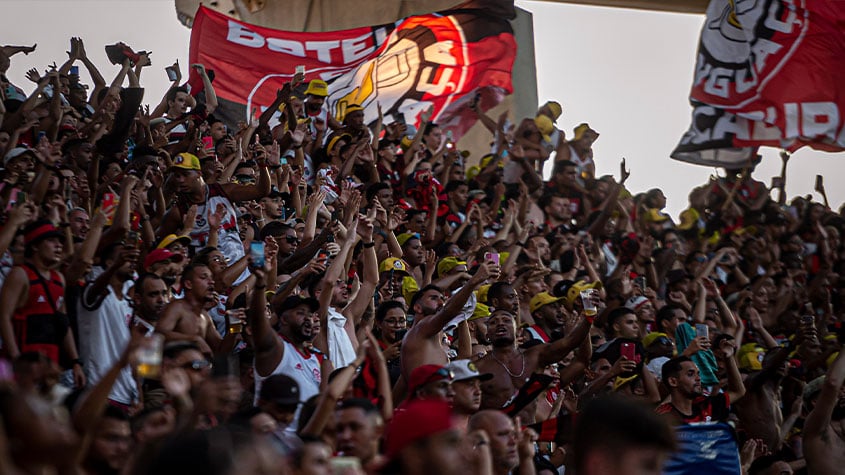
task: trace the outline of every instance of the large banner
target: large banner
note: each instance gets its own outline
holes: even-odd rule
[[[805,145],[825,151],[845,150],[845,132],[843,128],[845,111],[845,2],[828,0],[711,0],[702,30],[690,99],[693,107],[691,126],[671,156],[675,159],[697,164],[740,168],[756,155],[756,147],[763,145],[795,150]]]
[[[284,82],[291,80],[297,66],[305,66],[306,80],[318,78],[329,82],[329,111],[339,119],[350,104],[365,106],[365,120],[370,124],[377,119],[377,103],[381,105],[387,123],[399,118],[410,124],[418,122],[420,114],[430,107],[434,109],[433,120],[452,131],[456,139],[471,125],[473,116],[467,106],[479,94],[483,109],[492,108],[512,91],[511,70],[517,50],[509,21],[473,7],[472,1],[458,9],[406,18],[391,24],[322,33],[291,32],[264,28],[242,22],[203,7],[198,10],[192,29],[190,61],[202,63],[215,72],[214,86],[221,105],[217,113],[231,123],[246,119],[248,111],[269,106]]]

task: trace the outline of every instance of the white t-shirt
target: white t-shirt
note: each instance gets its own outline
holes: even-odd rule
[[[356,356],[356,353],[348,333],[345,328],[347,322],[347,318],[331,306],[328,310],[327,321],[327,327],[329,358],[335,368],[341,368],[347,366],[353,362]]]
[[[109,371],[120,358],[130,339],[129,326],[133,313],[127,293],[134,284],[134,280],[127,280],[123,286],[123,300],[118,299],[111,286],[107,286],[108,293],[104,296],[90,295],[91,283],[87,284],[78,305],[79,352],[80,358],[83,362],[83,368],[89,385],[94,385]],[[138,389],[129,366],[123,368],[110,393],[109,398],[122,404],[132,404],[138,395]]]

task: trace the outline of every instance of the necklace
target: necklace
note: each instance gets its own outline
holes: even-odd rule
[[[522,361],[522,367],[519,373],[515,374],[510,370],[508,366],[503,363],[496,357],[494,352],[490,353],[492,357],[499,365],[503,367],[512,378],[520,378],[523,376],[525,369],[525,359],[524,354],[521,350],[519,351]]]

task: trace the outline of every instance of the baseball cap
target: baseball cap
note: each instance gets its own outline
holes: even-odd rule
[[[156,249],[148,253],[144,261],[144,267],[148,269],[150,267],[155,264],[163,261],[170,260],[177,263],[182,261],[184,257],[180,254],[174,253],[167,249]]]
[[[595,289],[599,290],[603,288],[603,284],[599,281],[588,283],[582,280],[576,282],[570,281],[562,281],[557,284],[553,292],[554,295],[565,296],[567,305],[571,306],[580,295],[581,291],[589,289]]]
[[[173,167],[188,170],[201,170],[200,161],[198,157],[192,154],[185,152],[178,154],[173,160]]]
[[[191,238],[188,236],[178,236],[174,234],[169,234],[162,239],[156,247],[156,249],[164,249],[166,248],[175,242],[179,242],[187,246],[191,244]]]
[[[400,246],[404,246],[406,242],[412,239],[420,239],[420,235],[418,233],[408,232],[404,232],[395,237]]]
[[[382,261],[379,266],[379,273],[383,272],[392,271],[390,270],[401,272],[408,273],[408,266],[403,260],[398,258],[391,257]]]
[[[437,272],[438,276],[443,276],[450,272],[458,266],[468,264],[464,261],[461,261],[454,257],[447,257],[440,260],[437,265]]]
[[[740,370],[753,371],[762,370],[762,364],[765,354],[765,350],[755,343],[748,343],[741,346],[737,354],[738,365]]]
[[[493,374],[489,373],[480,373],[474,362],[469,359],[458,359],[449,363],[446,368],[454,374],[453,381],[464,381],[474,379],[478,379],[482,381],[486,381],[493,378]]]
[[[284,312],[298,307],[302,305],[307,305],[311,310],[313,312],[319,310],[319,303],[315,298],[309,297],[302,297],[298,295],[293,295],[284,299],[275,310],[278,315],[280,315]]]
[[[446,367],[438,365],[429,364],[416,367],[411,373],[409,379],[408,390],[409,394],[412,394],[423,386],[430,383],[443,380],[454,380],[454,375]]]
[[[589,133],[594,136],[594,140],[598,138],[599,134],[594,130],[590,128],[589,124],[583,123],[574,128],[574,136],[573,140],[575,141],[579,140]]]
[[[650,208],[645,215],[644,218],[647,222],[651,222],[656,223],[663,222],[669,219],[669,216],[661,213],[659,209],[655,208]]]
[[[56,237],[62,239],[64,238],[64,234],[59,231],[51,221],[44,219],[33,222],[23,230],[25,246],[34,245],[46,239]]]
[[[549,101],[543,106],[547,107],[552,114],[553,115],[552,120],[555,121],[559,118],[562,112],[562,106],[558,102],[554,101]]]
[[[288,376],[283,374],[275,374],[265,379],[262,385],[259,396],[261,400],[287,406],[294,406],[299,404],[300,400],[300,389],[298,384],[295,380]]]
[[[454,428],[451,408],[447,402],[438,400],[412,400],[396,411],[385,432],[385,447],[386,457],[390,460],[395,460],[402,450],[414,443],[436,434],[444,432]]]
[[[4,165],[9,163],[10,161],[23,155],[28,154],[34,159],[36,158],[34,151],[26,147],[15,147],[6,154],[4,158]]]
[[[529,304],[529,308],[530,312],[534,312],[543,306],[549,304],[553,303],[558,302],[564,299],[563,297],[556,297],[547,292],[541,292],[531,298]]]
[[[645,336],[642,340],[642,344],[644,348],[647,348],[653,343],[662,337],[668,339],[668,334],[661,332],[651,332]]]
[[[305,92],[305,95],[312,95],[320,97],[324,97],[328,96],[328,86],[326,82],[318,79],[314,79],[310,81],[308,86]]]

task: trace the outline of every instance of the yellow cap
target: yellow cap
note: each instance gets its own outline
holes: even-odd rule
[[[172,244],[177,241],[181,242],[186,246],[190,245],[192,239],[188,236],[178,236],[174,234],[169,234],[162,239],[156,247],[156,249],[162,249],[166,248]]]
[[[492,285],[486,284],[485,285],[479,286],[476,291],[476,297],[478,302],[485,303],[487,302],[489,289]]]
[[[659,332],[651,332],[645,336],[642,340],[643,347],[647,348],[656,340],[661,337],[668,337],[667,333]]]
[[[396,238],[400,246],[405,246],[406,242],[412,239],[420,239],[420,235],[418,233],[406,232],[405,233],[399,234]]]
[[[492,160],[493,160],[494,156],[493,154],[488,154],[481,158],[479,166],[481,170],[487,167]],[[498,164],[499,169],[504,167],[504,162],[500,160]]]
[[[548,101],[545,105],[549,110],[552,114],[551,120],[555,121],[559,118],[562,112],[562,106],[558,102],[554,101]]]
[[[647,211],[644,217],[647,222],[653,223],[657,223],[665,221],[670,218],[666,215],[661,213],[659,209],[655,208],[651,208],[647,210]]]
[[[694,208],[690,208],[683,211],[680,215],[680,219],[681,223],[677,227],[677,229],[682,230],[688,230],[694,227],[698,221],[700,216],[698,212]]]
[[[189,170],[201,170],[200,162],[198,157],[192,154],[185,152],[178,154],[173,160],[173,167],[178,168]]]
[[[762,363],[764,356],[764,349],[754,343],[748,343],[741,346],[737,355],[739,369],[754,371],[762,369]]]
[[[468,317],[468,321],[478,320],[477,319],[489,317],[491,313],[488,306],[483,303],[478,302],[473,312],[472,316]]]
[[[402,294],[408,304],[414,295],[419,289],[419,285],[413,277],[409,276],[405,276],[402,281]]]
[[[563,298],[555,297],[547,292],[541,292],[536,295],[530,299],[529,305],[529,309],[532,314],[534,312],[543,306],[563,300]]]
[[[466,261],[460,261],[454,257],[447,257],[440,260],[437,265],[437,270],[438,276],[443,276],[450,272],[455,268],[460,265],[466,265]]]
[[[589,289],[595,289],[599,290],[603,288],[602,283],[599,281],[588,283],[582,280],[580,280],[571,285],[567,292],[566,298],[566,302],[570,307],[580,295],[581,291]]]
[[[574,135],[573,140],[576,141],[581,139],[587,134],[593,135],[593,140],[598,139],[599,135],[595,130],[591,129],[587,123],[582,123],[577,126],[574,130]]]
[[[408,266],[402,259],[391,257],[382,261],[379,266],[379,272],[386,272],[391,270],[401,272],[408,273]]]
[[[312,95],[320,97],[324,97],[328,96],[328,86],[326,82],[318,79],[310,80],[308,87],[305,92],[305,95]]]

